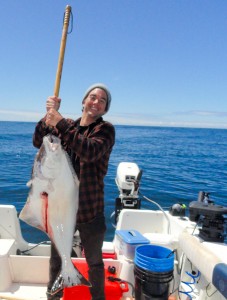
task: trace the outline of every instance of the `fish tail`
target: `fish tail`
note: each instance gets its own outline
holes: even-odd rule
[[[87,286],[90,287],[92,286],[90,282],[80,273],[81,278],[80,279],[81,285]]]
[[[62,272],[58,275],[51,289],[51,293],[52,295],[55,294],[60,291],[66,287],[78,286],[82,285],[90,287],[92,286],[90,282],[82,275],[76,267],[75,266],[74,272],[71,276],[68,274],[64,276]]]

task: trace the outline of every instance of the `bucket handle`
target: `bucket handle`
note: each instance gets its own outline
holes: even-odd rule
[[[170,256],[171,256],[178,250],[175,249],[171,251],[166,258],[170,258]]]

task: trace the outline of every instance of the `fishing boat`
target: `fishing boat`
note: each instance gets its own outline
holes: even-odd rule
[[[210,200],[206,192],[198,192],[198,199],[192,200],[188,208],[179,203],[174,204],[169,210],[163,210],[159,204],[149,199],[156,207],[152,209],[141,209],[140,205],[141,199],[139,188],[141,177],[141,171],[136,163],[122,162],[117,169],[116,181],[119,191],[119,196],[115,201],[114,223],[115,229],[113,241],[103,242],[103,254],[106,275],[105,282],[106,300],[153,299],[186,300],[190,299],[205,300],[220,300],[227,299],[227,262],[226,223],[227,208],[216,204]],[[17,211],[13,205],[0,205],[0,299],[22,299],[31,300],[46,299],[46,288],[48,280],[48,272],[50,249],[50,243],[46,242],[38,244],[30,243],[23,238]],[[83,286],[65,287],[63,300],[78,299],[90,299],[88,288]],[[87,267],[83,253],[78,246],[81,242],[76,232],[74,239],[74,248],[78,257],[72,258],[73,262],[82,273],[87,274]]]

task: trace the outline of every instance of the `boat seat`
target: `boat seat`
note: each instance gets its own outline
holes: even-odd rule
[[[192,263],[204,276],[208,282],[212,282],[219,292],[226,298],[227,296],[227,259],[226,255],[227,245],[225,244],[204,242],[203,240],[196,236],[190,235],[187,231],[183,231],[179,238],[179,244],[183,251],[187,257]]]
[[[0,263],[1,267],[0,272],[0,292],[5,290],[8,286],[9,287],[12,281],[12,279],[9,261],[8,256],[9,258],[9,254],[15,246],[15,240],[13,239],[1,239],[0,258]]]
[[[17,211],[14,205],[0,205],[0,237],[3,239],[13,239],[19,243],[20,244],[25,242],[22,236],[21,231],[19,220],[17,216]]]
[[[212,282],[214,285],[225,298],[227,299],[227,264],[221,263],[215,266],[213,274]]]
[[[138,231],[142,234],[149,232],[156,233],[168,233],[168,226],[167,217],[161,211],[147,210],[128,209],[124,209],[120,212],[116,230],[129,230],[133,229]],[[132,225],[133,223],[133,227],[132,229]]]
[[[206,246],[203,242],[203,240],[201,240],[196,236],[190,235],[187,231],[183,231],[179,237],[179,245],[180,247],[186,255],[187,257],[192,263],[205,277],[208,282],[212,282],[213,273],[215,266],[224,262],[218,256],[216,252],[214,252]],[[218,250],[221,251],[221,248]]]
[[[174,250],[176,247],[176,241],[173,235],[168,234],[154,233],[144,233],[143,236],[147,238],[150,242],[150,244],[157,245],[169,248],[169,249]]]

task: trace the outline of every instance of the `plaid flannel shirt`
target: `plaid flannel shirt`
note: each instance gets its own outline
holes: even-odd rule
[[[56,125],[56,129],[51,129],[45,125],[45,119],[41,119],[36,126],[33,138],[33,145],[38,148],[40,148],[44,136],[51,133],[57,136],[61,139],[63,147],[70,156],[73,166],[80,181],[79,196],[79,205],[77,217],[77,223],[83,223],[88,222],[95,218],[96,215],[100,213],[104,213],[104,178],[107,172],[109,159],[115,140],[115,130],[112,124],[103,120],[103,118],[99,118],[97,121],[85,127],[79,125],[80,119],[74,121],[70,119],[63,119]]]

